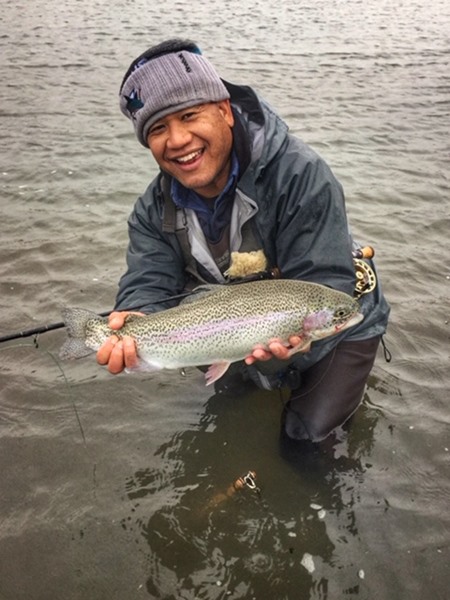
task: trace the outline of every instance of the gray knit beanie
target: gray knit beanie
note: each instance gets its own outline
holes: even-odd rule
[[[161,118],[169,114],[195,105],[229,99],[230,95],[211,63],[204,57],[196,44],[185,40],[170,40],[151,48],[133,62],[125,75],[120,91],[120,108],[125,115],[132,120],[138,140],[143,146],[148,147],[147,138],[151,125]]]

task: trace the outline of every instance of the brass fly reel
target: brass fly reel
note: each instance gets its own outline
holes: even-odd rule
[[[355,270],[356,280],[354,295],[357,298],[374,290],[377,284],[376,276],[373,270],[368,263],[361,259],[353,258]]]

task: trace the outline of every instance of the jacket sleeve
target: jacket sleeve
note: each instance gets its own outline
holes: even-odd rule
[[[115,310],[137,310],[147,313],[154,312],[168,308],[178,303],[169,299],[182,292],[185,280],[184,269],[184,263],[175,234],[166,233],[162,232],[162,224],[156,197],[156,183],[152,183],[144,196],[138,199],[128,221],[129,241],[127,252],[127,270],[120,280],[118,293],[116,299]],[[167,302],[160,302],[166,298]]]
[[[272,237],[276,256],[276,263],[284,278],[301,279],[323,284],[348,293],[353,294],[355,282],[355,275],[352,256],[352,243],[347,221],[344,196],[342,188],[325,162],[301,141],[289,136],[289,142],[282,160],[277,162],[274,180],[278,183],[273,191],[272,202],[276,205],[275,226]]]

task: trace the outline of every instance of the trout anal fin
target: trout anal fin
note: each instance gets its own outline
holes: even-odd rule
[[[210,385],[222,377],[228,369],[231,363],[228,360],[223,362],[219,362],[211,365],[205,374],[206,385]]]

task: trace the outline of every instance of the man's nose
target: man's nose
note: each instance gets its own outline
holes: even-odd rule
[[[179,148],[184,146],[188,144],[192,136],[188,128],[183,123],[179,122],[172,122],[169,127],[168,133],[167,146],[171,148]]]

